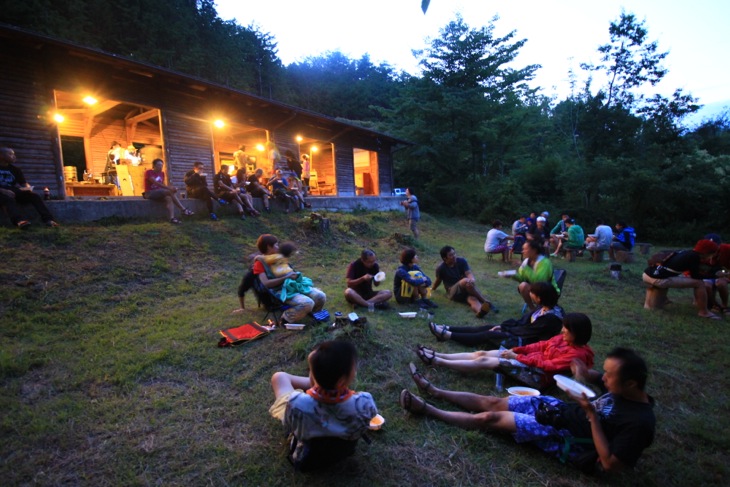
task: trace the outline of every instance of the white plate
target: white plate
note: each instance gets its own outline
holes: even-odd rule
[[[348,314],[348,319],[353,322],[357,321],[359,318],[357,314],[358,313],[353,312]]]
[[[416,317],[417,313],[418,312],[399,312],[399,315],[403,318],[409,318],[411,319]]]
[[[369,429],[372,430],[377,430],[381,429],[385,422],[385,419],[379,414],[372,418],[369,425]]]
[[[386,276],[385,272],[381,271],[374,276],[374,280],[377,282],[381,282],[385,280]]]
[[[590,399],[596,396],[596,395],[593,391],[576,381],[560,374],[553,376],[559,388],[565,391],[573,394],[580,397],[584,392],[589,399]]]
[[[285,326],[286,329],[291,330],[302,330],[305,328],[305,324],[298,324],[286,323]]]
[[[540,391],[536,389],[528,387],[524,387],[514,386],[516,387],[511,387],[506,390],[510,395],[519,396],[540,396]]]

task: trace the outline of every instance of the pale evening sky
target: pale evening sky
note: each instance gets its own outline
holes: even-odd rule
[[[586,77],[579,68],[580,62],[598,62],[597,46],[609,42],[608,28],[610,22],[619,18],[622,8],[645,22],[649,39],[658,41],[660,52],[670,51],[664,63],[670,74],[650,92],[668,96],[677,88],[683,88],[709,107],[702,114],[711,115],[730,103],[730,36],[727,32],[727,23],[730,19],[730,3],[713,0],[682,1],[678,0],[606,0],[599,2],[580,0],[433,0],[425,16],[420,9],[421,0],[267,0],[216,0],[218,15],[225,20],[233,20],[244,26],[255,25],[262,31],[273,35],[277,43],[279,57],[286,65],[331,51],[339,50],[351,59],[357,59],[367,52],[375,64],[386,62],[395,68],[418,74],[417,62],[411,51],[427,47],[427,38],[437,38],[441,29],[459,13],[471,28],[487,25],[496,14],[495,33],[498,37],[516,29],[516,39],[528,39],[516,60],[516,67],[541,63],[533,86],[541,86],[545,95],[563,98],[569,93],[568,72],[571,67],[581,77]]]

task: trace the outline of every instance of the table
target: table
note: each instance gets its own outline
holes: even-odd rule
[[[65,183],[67,196],[117,196],[117,187],[113,184],[90,183],[82,182],[75,183],[69,182]]]

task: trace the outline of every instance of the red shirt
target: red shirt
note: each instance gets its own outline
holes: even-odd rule
[[[152,169],[145,171],[144,179],[145,185],[145,191],[150,191],[158,189],[163,189],[161,185],[163,185],[165,180],[165,175],[164,171],[157,172]],[[154,182],[149,181],[154,179]]]
[[[564,340],[562,335],[558,335],[548,340],[520,347],[516,347],[511,350],[519,356],[515,359],[526,365],[540,368],[547,373],[552,374],[570,370],[570,364],[573,359],[577,358],[583,361],[589,369],[593,367],[594,363],[594,353],[590,346],[586,345],[568,345]]]

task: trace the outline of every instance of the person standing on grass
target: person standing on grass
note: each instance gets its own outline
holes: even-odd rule
[[[295,294],[287,297],[284,303],[291,307],[282,313],[281,324],[290,323],[298,323],[310,313],[320,311],[326,303],[326,294],[317,288],[312,287],[307,294]],[[297,279],[298,273],[292,272],[280,277],[274,277],[270,270],[266,269],[263,259],[255,259],[252,271],[265,287],[280,293],[282,286],[287,279]],[[261,234],[257,240],[257,249],[265,256],[280,253],[278,238],[270,234]]]
[[[443,281],[448,298],[453,301],[467,303],[475,313],[477,318],[482,318],[492,309],[492,304],[484,297],[476,286],[475,279],[466,259],[457,256],[454,248],[448,245],[441,248],[440,253],[443,262],[437,268],[435,273],[436,277],[431,289],[435,291]]]
[[[418,223],[420,219],[420,212],[417,198],[412,189],[413,188],[408,187],[405,193],[408,198],[400,203],[406,209],[406,213],[409,224],[409,229],[413,232],[414,238],[418,239],[420,234]]]
[[[177,196],[177,188],[171,185],[165,185],[165,174],[163,170],[164,162],[158,158],[152,161],[153,169],[145,171],[144,180],[145,178],[145,190],[143,194],[143,198],[155,201],[161,201],[165,203],[168,213],[168,218],[171,223],[178,224],[181,222],[175,216],[175,207],[178,207],[186,216],[193,215],[194,212],[185,207],[179,200]]]
[[[13,225],[19,228],[25,228],[32,223],[22,218],[16,204],[31,204],[39,214],[43,223],[50,227],[56,227],[60,225],[55,222],[53,216],[44,203],[40,195],[33,192],[21,169],[14,165],[16,158],[14,150],[8,147],[0,147],[0,206],[5,209]]]
[[[374,276],[380,272],[375,253],[369,249],[362,250],[360,258],[349,264],[346,275],[347,283],[347,287],[344,294],[346,301],[355,305],[368,308],[371,303],[377,308],[382,309],[388,309],[387,301],[392,297],[392,292],[386,289],[377,291],[373,290],[373,284],[378,287],[381,283],[375,280]]]
[[[357,351],[352,343],[338,340],[321,342],[308,356],[309,376],[297,376],[281,371],[274,373],[270,382],[276,399],[269,411],[272,417],[281,421],[288,433],[293,435],[289,457],[296,469],[303,471],[328,466],[353,454],[357,440],[367,432],[371,420],[379,413],[370,393],[353,391],[349,387],[354,383],[357,372]]]
[[[439,388],[432,384],[411,364],[410,369],[412,378],[421,392],[453,403],[467,411],[448,411],[437,408],[405,389],[400,394],[399,403],[402,408],[415,414],[428,416],[462,428],[511,434],[517,443],[530,443],[552,456],[568,462],[589,474],[598,471],[615,472],[635,466],[644,450],[654,441],[656,419],[653,410],[655,400],[645,392],[648,371],[645,361],[631,349],[618,347],[609,352],[603,365],[604,373],[602,379],[608,393],[590,401],[585,394],[578,396],[571,392],[566,392],[575,403],[568,403],[549,396],[522,396],[494,397]],[[545,405],[559,412],[559,422],[547,421],[538,413]],[[588,441],[580,444],[571,440],[585,437]]]

